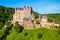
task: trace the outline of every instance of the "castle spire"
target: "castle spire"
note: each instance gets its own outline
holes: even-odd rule
[[[17,7],[16,9],[15,7],[15,15],[16,13]]]

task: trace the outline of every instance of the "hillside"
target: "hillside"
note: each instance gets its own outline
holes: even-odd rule
[[[3,27],[0,31],[0,40],[60,40],[60,29],[52,29],[44,28],[32,29],[22,29],[22,32],[21,30],[21,26],[17,25],[15,26],[11,25],[11,26],[6,27],[8,28]]]
[[[46,14],[48,17],[48,21],[50,22],[54,22],[58,24],[60,24],[60,13],[54,13],[56,14],[52,13],[54,14]]]
[[[60,29],[50,29],[44,28],[32,29],[23,29],[23,31],[22,32],[18,32],[15,28],[16,27],[12,27],[11,29],[7,31],[6,28],[4,28],[1,30],[0,31],[0,39],[3,40],[60,40]],[[8,33],[8,31],[9,31],[9,32]]]
[[[8,20],[11,20],[14,12],[14,9],[12,8],[1,6],[0,7],[0,30]]]
[[[38,16],[41,15],[37,12],[33,11],[33,13],[36,19],[40,17]]]
[[[60,40],[60,29],[55,28],[55,29],[42,28],[34,29],[26,29],[22,28],[22,26],[17,24],[14,26],[12,26],[14,25],[9,22],[8,21],[8,20],[12,20],[12,19],[14,12],[14,8],[7,7],[1,6],[0,7],[0,40]],[[43,14],[43,15],[47,15],[48,17],[48,21],[51,22],[59,23],[60,25],[60,13],[55,13],[57,14]],[[34,14],[36,19],[40,16],[38,15],[42,15],[40,14],[37,12],[33,11]],[[7,26],[8,27],[4,27],[5,23]]]
[[[43,28],[42,27],[37,29],[22,29],[21,26],[20,26],[16,24],[15,26],[11,25],[10,25],[6,28],[7,27],[3,27],[0,31],[0,40],[60,40],[60,29],[55,29],[57,28],[53,29]]]
[[[51,29],[41,28],[29,30],[30,29],[26,30],[27,29],[23,30],[24,31],[20,33],[16,33],[15,29],[13,28],[12,27],[10,34],[11,32],[11,34],[7,36],[6,40],[60,40],[60,30],[56,29]]]

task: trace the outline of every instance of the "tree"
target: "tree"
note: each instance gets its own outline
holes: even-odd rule
[[[4,24],[8,27],[11,23],[12,22],[7,22]]]
[[[35,21],[36,24],[40,24],[40,21],[38,20]]]
[[[23,32],[21,31],[25,28],[17,23],[19,22],[16,22],[15,24],[15,28],[17,31],[18,32]]]
[[[3,25],[9,20],[11,20],[14,13],[14,9],[12,8],[1,6],[0,7],[0,21],[1,23],[2,21]]]
[[[37,12],[33,11],[33,13],[36,19],[38,18],[40,14]]]
[[[1,23],[0,21],[0,29],[2,29],[3,25],[2,21]]]
[[[37,35],[38,39],[42,38],[43,35],[40,33]]]

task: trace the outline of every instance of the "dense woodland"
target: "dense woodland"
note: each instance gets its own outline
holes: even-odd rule
[[[0,40],[60,40],[60,29],[48,29],[44,28],[34,29],[29,30],[27,29],[28,30],[25,29],[20,25],[16,22],[16,25],[14,27],[12,23],[11,25],[11,22],[8,22],[8,20],[12,20],[12,19],[14,12],[14,8],[7,7],[1,6],[0,7]],[[48,17],[48,21],[50,22],[54,22],[60,24],[60,13],[56,13],[52,14],[41,14],[43,15],[47,15]],[[33,11],[34,14],[36,19],[40,16],[38,15],[42,15],[37,12]],[[5,29],[4,25],[8,25],[7,26]]]
[[[0,7],[0,30],[2,26],[3,27],[5,23],[9,20],[11,20],[14,13],[14,9],[12,8],[1,6]]]

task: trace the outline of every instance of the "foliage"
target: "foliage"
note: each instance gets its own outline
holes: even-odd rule
[[[38,39],[42,38],[42,34],[40,33],[37,35]]]
[[[57,31],[60,36],[60,30]]]
[[[0,21],[0,29],[2,29],[3,25],[2,21],[1,23]]]
[[[12,22],[7,22],[4,24],[8,27],[11,23]]]
[[[1,25],[5,26],[3,25],[9,20],[11,20],[14,13],[14,9],[12,8],[1,6],[0,7],[0,22],[4,23]]]
[[[40,24],[40,20],[35,20],[36,25],[37,24]]]
[[[5,40],[7,35],[9,34],[9,30],[11,29],[12,25],[11,23],[9,27],[3,27],[0,31],[0,40]]]
[[[23,32],[21,31],[25,28],[17,23],[19,22],[16,22],[15,24],[15,28],[17,31],[18,32]]]
[[[50,22],[54,22],[58,24],[60,24],[60,13],[54,13],[56,14],[51,13],[53,14],[44,14],[48,16],[48,21]]]
[[[33,13],[36,19],[40,17],[38,16],[41,15],[37,12],[33,11]]]
[[[0,30],[0,39],[3,39],[5,36],[8,30],[4,27],[4,28]]]
[[[24,36],[27,36],[29,34],[26,32],[25,31]]]

